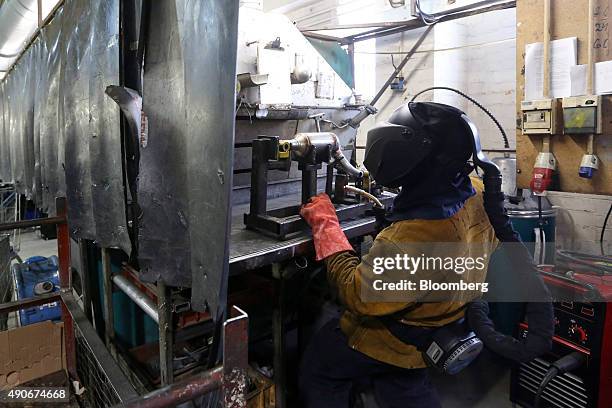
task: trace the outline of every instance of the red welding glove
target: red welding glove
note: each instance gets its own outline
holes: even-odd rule
[[[328,195],[323,193],[311,198],[311,201],[302,207],[300,214],[311,227],[316,255],[316,260],[320,261],[336,253],[353,250],[339,224],[335,209]]]

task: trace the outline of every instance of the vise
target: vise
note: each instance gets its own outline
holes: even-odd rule
[[[249,213],[244,215],[244,221],[247,228],[256,230],[279,239],[284,239],[288,236],[306,229],[307,225],[299,216],[300,205],[308,202],[317,192],[318,171],[326,162],[325,190],[336,206],[336,211],[340,221],[363,216],[373,205],[369,202],[362,202],[361,197],[351,192],[364,190],[370,198],[372,194],[368,173],[354,167],[343,154],[338,137],[332,132],[317,132],[315,133],[297,133],[293,139],[283,140],[276,136],[260,136],[252,142],[251,192]],[[298,168],[301,172],[301,204],[270,210],[267,209],[268,170],[289,171],[292,161],[298,162]],[[351,180],[356,184],[353,188],[346,188]]]

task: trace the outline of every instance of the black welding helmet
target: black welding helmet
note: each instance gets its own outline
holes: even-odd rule
[[[409,179],[420,179],[432,169],[442,170],[439,174],[451,178],[466,168],[466,164],[472,152],[472,133],[462,118],[463,112],[451,106],[430,102],[411,102],[401,106],[392,113],[387,122],[380,123],[368,132],[365,152],[364,165],[378,184],[392,188],[407,184]]]

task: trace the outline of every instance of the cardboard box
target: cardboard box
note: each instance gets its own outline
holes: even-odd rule
[[[54,323],[50,321],[45,321],[40,323],[30,325],[6,331],[0,332],[0,390],[8,389],[40,377],[65,369],[66,365],[65,359],[63,323]]]

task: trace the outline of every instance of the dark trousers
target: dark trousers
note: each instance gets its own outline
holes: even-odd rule
[[[313,338],[303,356],[300,371],[299,387],[302,406],[306,408],[348,408],[352,388],[355,383],[371,384],[375,393],[376,399],[382,408],[439,408],[440,404],[435,390],[429,380],[426,369],[404,369],[378,361],[350,348],[347,344],[347,339],[340,329],[338,320],[334,319],[325,325]]]

